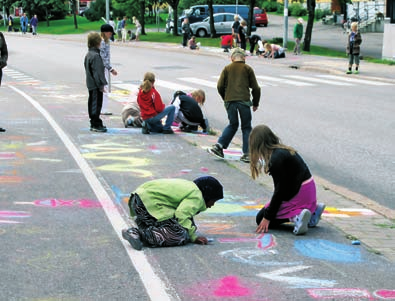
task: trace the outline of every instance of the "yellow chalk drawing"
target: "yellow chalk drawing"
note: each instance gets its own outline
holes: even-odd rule
[[[148,169],[143,169],[140,167],[147,167],[150,162],[148,159],[142,158],[136,158],[132,154],[144,151],[143,149],[132,148],[128,145],[119,143],[108,142],[110,143],[88,144],[80,146],[84,149],[94,150],[92,152],[84,153],[83,155],[86,159],[95,160],[105,160],[106,162],[110,161],[115,162],[98,166],[97,169],[99,170],[115,172],[129,172],[141,177],[151,177],[152,173]]]
[[[326,207],[323,215],[326,216],[346,217],[359,216],[369,216],[377,214],[373,211],[369,209],[361,208],[344,208]]]
[[[236,232],[231,230],[236,226],[231,224],[213,223],[201,223],[203,224],[199,224],[198,229],[203,233],[211,235],[230,235],[238,237],[242,236],[243,237],[255,237],[256,233],[252,233]]]

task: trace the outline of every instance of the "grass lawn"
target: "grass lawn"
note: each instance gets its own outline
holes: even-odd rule
[[[40,22],[37,30],[39,34],[82,34],[91,31],[99,31],[102,24],[104,24],[104,21],[100,21],[90,22],[84,17],[77,16],[77,29],[75,28],[73,16],[68,16],[63,20],[50,21],[48,27],[45,21]],[[182,40],[182,36],[177,36],[164,32],[159,32],[155,30],[159,26],[156,24],[146,24],[145,28],[146,30],[146,35],[141,35],[141,41],[161,43],[175,43],[180,44]],[[325,56],[346,58],[344,51],[337,51],[312,45],[309,53],[304,53],[307,54]],[[203,47],[220,47],[220,37],[212,38],[206,37],[208,38],[199,38],[197,39]],[[365,61],[390,65],[395,65],[395,61],[368,58],[364,58]],[[164,21],[165,17],[163,15],[159,27],[161,29],[165,28],[166,21]],[[288,49],[293,49],[294,46],[294,42],[288,40]],[[19,19],[15,19],[14,27],[19,27]],[[5,31],[3,22],[0,27],[1,31]],[[132,30],[135,29],[133,25]]]

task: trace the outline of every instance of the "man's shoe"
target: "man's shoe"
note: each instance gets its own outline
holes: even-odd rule
[[[0,128],[0,132],[5,132],[6,130],[4,128]]]
[[[218,143],[212,146],[212,147],[207,149],[208,152],[222,159],[224,158],[223,150],[221,146]]]
[[[122,230],[122,237],[130,243],[133,248],[137,250],[141,250],[142,248],[142,243],[140,239],[140,235],[138,229],[133,227],[131,228]]]
[[[306,233],[308,229],[308,224],[310,220],[311,216],[311,212],[307,209],[303,209],[301,213],[295,217],[294,224],[295,224],[294,227],[293,233],[296,235],[301,235]]]
[[[312,228],[313,227],[314,227],[319,223],[321,216],[324,211],[325,207],[326,207],[325,204],[321,203],[318,203],[315,211],[312,215],[308,224],[308,227]]]
[[[142,134],[150,134],[150,131],[149,131],[147,123],[144,121],[143,120],[142,129]]]
[[[101,127],[92,127],[91,126],[90,131],[97,132],[107,132],[107,128],[103,126],[99,126]]]
[[[162,133],[165,134],[174,134],[174,131],[171,129],[163,129]]]
[[[240,161],[247,163],[250,163],[250,159],[249,155],[245,154],[241,156]]]
[[[348,74],[352,74],[352,72],[353,71],[349,70],[345,73]]]

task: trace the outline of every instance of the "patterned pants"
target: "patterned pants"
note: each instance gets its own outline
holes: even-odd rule
[[[158,222],[157,219],[150,215],[144,205],[140,198],[137,194],[131,194],[129,201],[129,206],[131,213],[136,215],[136,221],[140,236],[142,242],[150,247],[160,247],[179,246],[187,244],[190,240],[188,231],[179,224],[175,217],[164,221]]]

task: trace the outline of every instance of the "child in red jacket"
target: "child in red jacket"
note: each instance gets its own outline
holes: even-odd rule
[[[174,119],[175,108],[172,104],[166,107],[162,100],[160,95],[154,86],[155,79],[155,75],[151,72],[147,72],[144,77],[144,81],[139,90],[137,98],[137,102],[140,108],[140,113],[143,120],[142,133],[144,134],[148,134],[151,132],[167,134],[172,134],[174,133],[171,127],[172,123]],[[163,125],[161,120],[165,117],[167,117],[166,120],[165,125]]]

